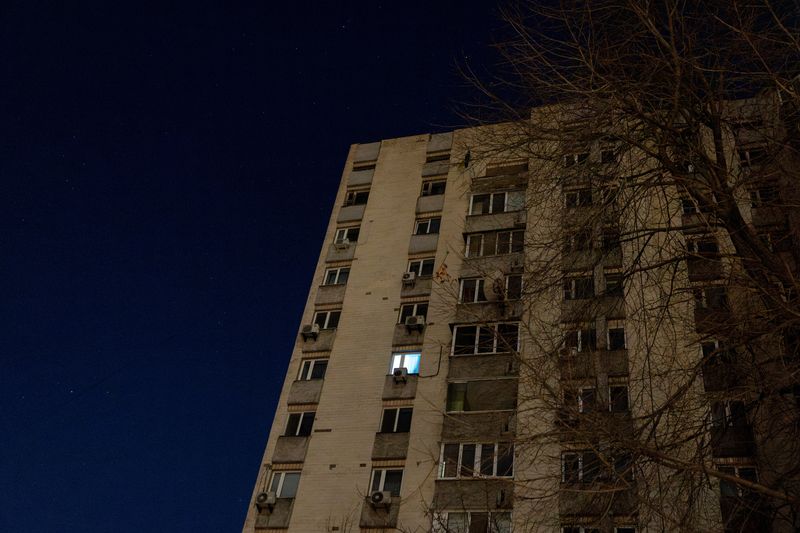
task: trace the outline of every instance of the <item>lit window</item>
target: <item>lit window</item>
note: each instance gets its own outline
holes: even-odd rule
[[[305,412],[303,413],[293,413],[289,414],[285,435],[288,436],[309,436],[312,430],[315,414],[315,412]]]
[[[391,493],[391,495],[396,497],[400,495],[400,490],[402,482],[403,473],[403,469],[373,469],[372,473],[371,490],[372,492],[381,491],[387,491]]]
[[[439,217],[420,219],[416,221],[415,226],[414,235],[438,234],[440,228],[441,218]]]
[[[396,353],[392,355],[391,366],[389,372],[391,375],[396,369],[405,368],[408,374],[419,374],[419,369],[421,353],[417,352],[415,353]]]
[[[328,359],[310,359],[302,362],[298,379],[302,381],[309,380],[324,379],[328,364]]]
[[[276,498],[295,498],[299,482],[300,476],[300,472],[284,471],[274,472],[270,486],[270,491],[276,493]]]
[[[347,280],[349,276],[350,267],[342,267],[338,268],[327,269],[325,275],[324,281],[323,285],[333,285],[346,284]]]
[[[340,310],[334,310],[330,311],[322,311],[315,313],[314,322],[316,324],[322,329],[335,329],[338,325],[341,312]]]
[[[415,273],[418,277],[428,277],[432,276],[434,267],[434,258],[424,258],[426,259],[413,260],[409,262],[408,269],[407,271]]]

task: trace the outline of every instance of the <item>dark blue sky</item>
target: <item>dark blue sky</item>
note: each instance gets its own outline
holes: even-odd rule
[[[5,1],[0,7],[0,332],[0,532],[48,532],[239,531],[242,523],[349,144],[436,130],[460,124],[452,105],[472,95],[453,65],[467,57],[477,65],[487,64],[490,27],[499,25],[489,4],[456,2],[316,3],[157,2],[151,5],[102,1],[49,2]]]

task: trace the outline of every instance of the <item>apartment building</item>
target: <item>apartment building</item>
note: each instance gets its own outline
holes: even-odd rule
[[[485,129],[475,128],[353,145],[348,155],[243,531],[332,531],[632,533],[638,531],[792,531],[793,523],[768,512],[761,495],[735,482],[779,476],[787,461],[766,461],[758,430],[770,417],[750,410],[750,393],[738,386],[741,353],[721,333],[736,312],[754,313],[749,298],[735,282],[737,266],[724,232],[706,220],[707,206],[678,186],[648,192],[633,202],[603,168],[632,167],[632,157],[608,134],[554,147],[554,157],[538,160],[516,150],[485,149]],[[784,184],[753,181],[741,200],[760,235],[789,260],[796,246],[785,209],[775,209]],[[764,161],[757,133],[742,131],[727,147],[743,173]],[[644,430],[669,443],[663,459],[641,441]],[[708,476],[690,467],[700,448],[710,450],[700,462],[724,477]],[[785,351],[785,339],[776,333],[774,350]],[[782,457],[785,444],[769,452]],[[642,234],[642,226],[664,229]],[[762,461],[774,471],[758,471]],[[689,161],[682,172],[694,172]]]

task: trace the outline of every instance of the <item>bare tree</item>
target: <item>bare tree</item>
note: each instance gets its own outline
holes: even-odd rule
[[[627,519],[660,531],[794,531],[800,527],[800,384],[798,350],[800,344],[798,166],[800,11],[797,3],[762,0],[682,1],[599,0],[519,3],[503,12],[514,36],[498,47],[503,59],[497,79],[473,79],[485,98],[466,114],[479,125],[463,165],[483,169],[494,161],[512,159],[527,162],[527,217],[524,275],[519,302],[524,331],[518,420],[515,507],[530,513],[530,530],[553,524],[609,530]],[[472,184],[492,177],[481,169]],[[498,277],[487,269],[483,278]]]

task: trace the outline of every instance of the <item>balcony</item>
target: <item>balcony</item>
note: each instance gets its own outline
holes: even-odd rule
[[[285,529],[289,527],[289,523],[293,508],[294,498],[278,498],[273,508],[269,511],[264,510],[259,512],[256,518],[255,525],[255,529]]]
[[[295,381],[291,384],[287,399],[288,405],[308,404],[319,403],[319,401],[324,380],[320,379]]]
[[[348,222],[358,221],[362,219],[366,208],[366,203],[361,205],[354,205],[343,207],[340,210],[337,219],[337,223],[341,223]]]
[[[424,164],[422,171],[422,177],[425,177],[439,175],[444,175],[448,174],[450,166],[450,160],[445,160],[443,161],[436,161]]]
[[[696,331],[701,334],[720,333],[731,329],[736,326],[733,315],[729,309],[725,308],[702,308],[696,307],[694,310],[694,318]]]
[[[752,221],[754,226],[782,226],[786,224],[786,214],[787,210],[785,208],[774,206],[763,206],[759,207],[753,207],[751,212],[752,214]]]
[[[437,248],[439,234],[425,234],[423,235],[412,235],[410,240],[408,252],[410,254],[416,254],[426,252],[435,252]]]
[[[717,258],[705,257],[694,257],[686,259],[689,281],[704,281],[718,279],[722,277],[723,271],[721,261]]]
[[[514,484],[512,479],[496,479],[475,478],[471,479],[436,479],[433,507],[437,509],[509,509],[513,508],[514,490]]]
[[[415,397],[417,385],[418,377],[417,375],[408,375],[405,382],[397,381],[393,375],[386,376],[382,395],[382,400],[412,399]]]
[[[448,377],[452,379],[496,377],[517,376],[519,371],[519,364],[516,356],[509,354],[480,354],[478,355],[460,355],[450,357]]]
[[[559,495],[558,509],[562,519],[569,517],[574,517],[590,515],[634,515],[637,511],[637,497],[635,488],[620,488],[616,490],[604,483],[562,483]]]
[[[465,222],[464,232],[469,233],[508,229],[524,228],[526,223],[526,211],[515,211],[492,214],[468,215]]]
[[[404,324],[396,324],[395,326],[392,343],[394,345],[407,345],[422,344],[424,337],[425,325],[420,329],[411,329]]]
[[[500,300],[496,301],[475,303],[466,303],[458,304],[456,308],[456,315],[453,322],[465,323],[474,322],[494,322],[520,318],[523,311],[523,302],[519,300]]]
[[[621,296],[609,295],[602,295],[591,298],[570,300],[564,300],[562,303],[561,322],[577,322],[593,320],[599,316],[603,316],[608,319],[620,319],[625,318],[625,311],[624,298]]]
[[[280,436],[277,440],[275,449],[272,460],[273,463],[298,463],[303,462],[307,451],[309,437],[305,436]]]
[[[421,196],[417,199],[416,210],[416,214],[424,213],[437,212],[443,210],[444,198],[444,194],[439,195]]]
[[[413,285],[403,285],[401,289],[401,297],[425,296],[431,294],[432,278],[430,277],[421,278],[420,276],[415,278]]]
[[[459,441],[494,442],[512,439],[515,430],[514,426],[515,422],[514,414],[507,412],[490,412],[486,413],[459,413],[449,414],[444,417],[442,432],[442,441]]]
[[[353,170],[348,177],[348,181],[347,183],[348,187],[360,186],[365,185],[371,184],[373,179],[374,173],[374,167],[369,169],[357,170]]]
[[[472,277],[485,276],[490,273],[501,271],[507,273],[513,270],[521,271],[524,261],[523,254],[519,253],[514,253],[510,254],[496,255],[479,257],[465,258],[462,265],[461,277]]]
[[[329,351],[332,349],[336,333],[336,329],[322,329],[319,333],[316,339],[309,338],[308,340],[303,340],[302,345],[302,351],[305,353],[312,352]]]
[[[361,528],[396,529],[400,503],[400,497],[392,497],[387,507],[379,507],[372,504],[368,495],[362,505],[362,510],[359,525]]]
[[[343,302],[346,288],[346,285],[342,284],[335,285],[325,285],[318,287],[315,303],[317,305],[339,303]]]
[[[409,443],[409,433],[376,433],[375,439],[372,452],[372,460],[383,460],[402,459],[406,457]]]
[[[326,258],[326,262],[348,261],[353,259],[356,247],[356,243],[351,243],[347,244],[330,244]]]

